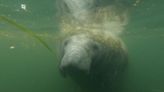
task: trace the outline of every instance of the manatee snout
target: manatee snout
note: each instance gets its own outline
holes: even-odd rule
[[[88,74],[90,69],[91,59],[90,55],[89,54],[85,48],[86,47],[82,45],[78,45],[78,43],[75,44],[70,42],[71,43],[66,44],[68,45],[63,47],[64,51],[63,56],[61,59],[60,65],[59,66],[61,74],[65,77],[67,75],[71,75],[75,74],[80,73]]]

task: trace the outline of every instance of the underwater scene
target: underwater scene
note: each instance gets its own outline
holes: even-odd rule
[[[0,92],[164,92],[164,17],[164,11],[163,0],[87,0],[14,0],[0,0],[0,79]]]

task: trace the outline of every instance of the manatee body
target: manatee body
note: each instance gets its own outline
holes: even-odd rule
[[[79,33],[72,35],[69,36],[64,39],[61,44],[61,59],[59,67],[61,73],[64,77],[69,76],[71,77],[83,85],[94,85],[98,87],[103,86],[114,80],[121,71],[123,71],[127,63],[127,52],[125,48],[120,39],[116,39],[107,34],[100,36],[98,35],[100,34],[94,35],[91,34],[93,33],[89,33],[85,32],[87,33]]]

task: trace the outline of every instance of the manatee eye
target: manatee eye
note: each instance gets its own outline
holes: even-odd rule
[[[68,44],[69,40],[65,40],[63,44],[65,46]]]
[[[96,43],[92,45],[93,50],[99,50],[99,48],[98,43],[97,45]]]

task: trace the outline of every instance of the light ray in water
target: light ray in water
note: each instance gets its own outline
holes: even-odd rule
[[[43,46],[47,48],[50,52],[55,53],[53,51],[43,39],[35,34],[36,33],[27,28],[23,26],[8,18],[4,16],[0,16],[0,21],[4,21],[13,26],[19,29],[19,30],[24,32],[38,40],[42,45],[43,43]]]

